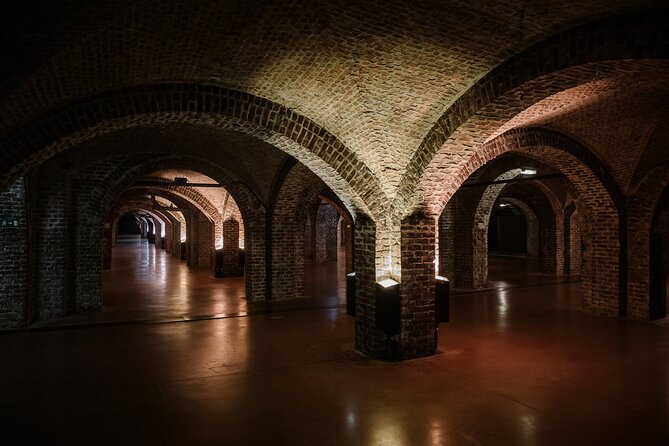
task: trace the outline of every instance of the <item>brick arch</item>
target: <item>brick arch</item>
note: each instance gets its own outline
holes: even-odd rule
[[[248,250],[246,255],[249,262],[249,269],[254,275],[256,283],[261,284],[264,280],[264,267],[255,264],[252,260],[254,255],[260,259],[264,259],[264,237],[257,234],[264,232],[264,221],[265,205],[256,194],[242,183],[230,180],[226,175],[226,171],[208,162],[182,156],[159,154],[153,156],[126,157],[118,159],[114,158],[105,159],[84,170],[84,175],[95,175],[103,171],[105,176],[97,179],[97,187],[92,192],[91,200],[84,203],[87,207],[86,214],[97,224],[102,224],[101,217],[108,214],[117,199],[138,180],[158,170],[180,168],[201,172],[222,184],[231,196],[240,212],[241,222],[245,227],[243,233],[250,234],[249,239],[254,240],[259,247],[254,250],[252,246],[247,246]],[[248,288],[246,294],[259,296],[263,294],[260,290]],[[252,286],[247,279],[247,288]]]
[[[562,247],[562,206],[549,188],[540,181],[531,181],[520,191],[520,185],[509,185],[501,192],[500,196],[509,202],[518,201],[517,205],[522,210],[526,206],[536,216],[538,257],[540,258],[542,271],[549,274],[563,274],[564,255]]]
[[[177,196],[196,204],[197,208],[214,224],[215,232],[215,237],[217,241],[221,239],[222,235],[222,229],[223,219],[221,214],[217,208],[208,199],[193,188],[189,187],[168,185],[163,186],[154,185],[148,189],[172,192]],[[166,181],[160,178],[154,178],[148,177],[144,179],[158,182],[159,181]],[[131,186],[129,189],[131,190],[139,187],[135,186]]]
[[[637,165],[630,185],[632,189],[636,189],[644,180],[644,176],[650,172],[660,164],[665,163],[669,160],[669,105],[667,105],[660,116],[653,129],[648,139],[644,152]]]
[[[563,215],[564,215],[563,229],[564,233],[563,239],[564,245],[564,275],[580,275],[581,267],[581,233],[580,229],[581,225],[580,218],[575,202],[571,201],[565,208]]]
[[[513,129],[484,145],[475,159],[471,159],[466,165],[464,171],[473,172],[488,161],[508,152],[517,153],[536,160],[561,172],[573,186],[578,195],[579,208],[582,220],[585,224],[581,228],[586,247],[583,253],[582,274],[583,302],[584,308],[595,313],[607,315],[624,315],[626,292],[626,277],[621,273],[624,269],[626,243],[624,239],[624,219],[620,220],[620,215],[624,215],[625,205],[625,198],[603,164],[583,146],[577,142],[557,132],[539,128]]]
[[[325,186],[322,181],[303,165],[297,163],[288,172],[277,195],[272,221],[272,299],[285,299],[304,296],[304,289],[305,228],[311,205],[319,200],[319,195]],[[311,223],[315,223],[315,215],[311,214]]]
[[[471,238],[472,246],[472,270],[471,283],[467,282],[467,287],[475,288],[485,288],[488,275],[488,226],[493,206],[506,184],[494,184],[486,187],[478,200],[474,214],[473,223],[471,228],[472,234]],[[497,176],[494,181],[508,180],[517,177],[520,173],[520,169],[513,169]]]
[[[615,206],[618,201],[614,199],[591,169],[570,153],[551,147],[543,147],[538,150],[530,148],[521,149],[529,155],[535,156],[564,173],[579,193],[578,202],[583,204],[578,207],[585,225],[581,228],[585,246],[582,256],[582,274],[583,304],[585,309],[604,315],[624,315],[626,290],[623,276],[625,255],[624,222],[620,217],[624,212],[624,207]]]
[[[504,197],[504,200],[508,202],[520,210],[526,220],[527,226],[527,234],[526,238],[527,254],[528,257],[539,257],[539,245],[540,241],[539,234],[539,222],[537,216],[530,206],[520,199],[511,197]]]
[[[131,212],[145,212],[160,223],[161,227],[165,227],[165,233],[168,234],[168,227],[171,232],[171,227],[172,223],[167,216],[151,208],[151,206],[144,203],[133,202],[132,204],[127,203],[113,210],[111,215],[114,215],[113,221],[104,223],[110,225],[111,233],[112,234],[108,235],[111,239],[110,248],[116,245],[117,226],[120,218],[124,213]],[[160,238],[161,236],[155,228],[156,237]],[[111,260],[111,252],[107,253],[103,252],[103,255],[108,255]],[[157,241],[156,246],[161,244]],[[162,249],[166,247],[161,245]]]
[[[205,203],[193,200],[189,197],[181,194],[175,190],[170,190],[170,188],[158,186],[137,186],[126,189],[126,192],[118,199],[122,200],[128,197],[139,195],[153,195],[160,196],[167,199],[177,205],[182,206],[189,207],[200,212],[206,216],[209,221],[214,222],[214,218],[207,213],[212,209],[203,205]]]
[[[171,227],[174,232],[170,234],[169,241],[167,236],[166,241],[170,249],[167,251],[178,257],[181,252],[181,248],[180,241],[182,236],[193,229],[188,225],[184,215],[180,212],[174,212],[164,211],[163,214],[169,216],[171,223]],[[128,201],[144,203],[149,206],[153,204],[147,199],[141,198],[141,195],[151,194],[151,190],[147,188],[142,190],[138,189],[126,190],[122,196],[116,202],[115,207],[122,205]],[[198,209],[194,204],[180,198],[172,193],[161,191],[158,195],[180,207],[191,208],[196,211]],[[111,211],[107,218],[111,218],[114,211]]]
[[[135,200],[141,196],[154,194],[171,202],[180,207],[192,208],[190,209],[201,211],[201,210],[197,204],[179,196],[173,192],[151,187],[139,187],[135,188],[127,189],[118,199],[117,203],[121,204],[122,203],[129,200]],[[170,213],[175,219],[181,223],[185,222],[181,212],[176,212]]]
[[[337,197],[329,191],[323,191],[318,197],[327,202],[337,210],[341,216],[342,224],[346,225],[345,233],[347,237],[345,245],[346,267],[346,274],[355,271],[354,246],[354,237],[355,225],[353,217]]]
[[[155,195],[166,199],[182,208],[189,208],[195,211],[200,211],[195,214],[197,218],[187,220],[182,212],[164,212],[172,215],[179,222],[180,236],[186,235],[188,240],[187,249],[187,260],[189,266],[210,266],[213,258],[215,249],[214,226],[215,222],[207,213],[207,209],[202,207],[201,204],[181,195],[177,191],[159,187],[145,186],[127,189],[119,199],[120,202],[139,195]],[[175,240],[174,251],[180,252],[177,245]]]
[[[485,75],[456,100],[434,124],[414,153],[400,182],[395,207],[405,215],[409,215],[414,207],[426,206],[429,213],[440,216],[439,205],[446,202],[469,174],[449,170],[448,175],[440,175],[439,171],[451,161],[447,153],[442,153],[444,148],[453,142],[453,134],[476,116],[478,112],[519,87],[536,79],[547,78],[544,86],[532,86],[533,94],[521,95],[522,105],[513,107],[504,113],[485,113],[484,121],[489,117],[496,116],[495,121],[500,122],[499,117],[506,114],[508,120],[517,113],[544,98],[557,92],[592,79],[593,73],[589,67],[600,62],[607,71],[614,72],[629,65],[629,61],[639,61],[643,65],[647,59],[663,60],[669,58],[669,45],[657,43],[657,36],[662,35],[669,26],[669,16],[664,9],[642,11],[603,19],[571,28],[533,45],[512,57]],[[465,148],[465,157],[477,157],[476,147],[486,139],[479,127],[466,130],[459,141]],[[555,90],[556,79],[550,79],[550,74],[565,71],[575,68],[574,73],[569,72],[559,89]],[[482,124],[489,135],[498,127]],[[458,177],[449,185],[444,185],[454,174]],[[629,45],[629,41],[640,42],[636,45]]]
[[[97,136],[117,130],[143,125],[166,124],[189,124],[236,130],[249,134],[273,145],[299,160],[313,171],[335,191],[352,211],[361,210],[375,214],[380,213],[387,200],[377,179],[349,148],[325,129],[309,119],[277,103],[243,92],[216,85],[181,83],[163,83],[122,88],[74,101],[64,107],[34,118],[10,133],[0,141],[0,151],[6,154],[0,169],[2,173],[0,187],[4,188],[14,179],[52,156],[73,146]]]
[[[161,248],[167,252],[172,254],[172,226],[178,223],[178,222],[172,214],[152,209],[152,203],[145,201],[132,200],[121,204],[113,210],[111,211],[110,215],[116,215],[112,224],[112,238],[115,238],[117,223],[122,213],[127,211],[131,211],[134,209],[140,209],[144,211],[150,212],[157,216],[161,221],[165,228],[165,241]]]
[[[471,159],[463,166],[463,173],[473,172],[489,161],[505,153],[517,153],[536,160],[550,166],[564,174],[578,193],[582,194],[586,189],[578,188],[583,181],[596,183],[603,196],[607,198],[615,208],[624,207],[625,197],[608,170],[606,165],[596,158],[589,149],[577,141],[559,132],[547,128],[530,127],[510,130],[484,145],[476,158]],[[563,154],[565,159],[573,159],[575,166],[572,174],[569,163],[547,156],[542,156],[542,148],[553,149]],[[582,178],[589,178],[582,181],[578,179],[577,172],[583,172]]]
[[[649,316],[649,272],[650,266],[649,239],[653,217],[662,195],[669,185],[669,170],[665,165],[654,169],[649,172],[630,196],[628,211],[628,240],[629,244],[628,291],[628,304],[627,313],[630,318],[647,320]]]

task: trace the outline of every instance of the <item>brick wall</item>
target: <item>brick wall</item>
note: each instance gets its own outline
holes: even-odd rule
[[[454,280],[455,256],[455,229],[456,199],[451,198],[445,207],[439,219],[439,274],[448,278],[452,281]]]
[[[56,176],[51,179],[47,179],[42,175],[36,175],[35,184],[34,202],[35,209],[34,214],[35,238],[32,244],[34,267],[32,276],[34,283],[35,319],[48,319],[64,316],[73,305],[69,304],[71,286],[68,280],[68,271],[70,267],[70,262],[68,246],[71,242],[69,234],[69,223],[71,219],[71,197],[69,181],[66,175]]]
[[[223,277],[240,276],[241,272],[239,260],[239,230],[240,226],[238,221],[233,219],[228,219],[223,222],[222,233],[224,241],[223,250]]]
[[[211,268],[215,249],[215,230],[214,223],[207,216],[200,212],[198,215],[198,247],[197,251],[198,257],[198,267]]]
[[[526,240],[526,253],[528,257],[538,257],[540,252],[541,245],[540,234],[540,225],[537,217],[533,210],[524,202],[517,198],[515,198],[504,196],[504,201],[511,204],[520,210],[525,220],[527,229]]]
[[[669,184],[669,170],[658,168],[649,173],[634,192],[629,201],[628,210],[628,269],[627,273],[628,283],[628,318],[647,320],[650,314],[649,310],[650,282],[650,236],[653,220],[661,216],[660,202]],[[665,266],[669,261],[669,256],[665,253]],[[665,247],[669,244],[665,240]]]
[[[318,207],[316,221],[315,253],[313,256],[315,263],[324,263],[337,260],[337,226],[339,215],[336,209],[326,202],[321,201]]]
[[[319,193],[325,187],[322,181],[302,165],[296,164],[287,174],[277,196],[272,218],[272,299],[279,300],[300,297],[304,297],[305,234],[305,229],[308,214],[311,208],[320,202]],[[318,237],[313,238],[317,244]]]
[[[433,218],[422,214],[415,214],[402,220],[401,233],[401,251],[402,281],[400,286],[401,294],[401,316],[400,355],[404,358],[413,358],[434,354],[437,342],[437,328],[435,322],[435,270],[434,266],[435,252],[435,222]]]
[[[30,274],[28,260],[28,225],[26,207],[26,191],[24,179],[20,178],[8,189],[0,194],[0,325],[0,329],[15,328],[26,324],[26,305],[28,293],[28,279]]]
[[[389,353],[388,348],[385,343],[386,338],[384,334],[376,329],[375,293],[376,275],[375,265],[376,253],[376,226],[370,218],[364,215],[356,215],[355,220],[355,243],[356,275],[355,281],[356,293],[355,347],[361,353],[374,357],[386,357]]]

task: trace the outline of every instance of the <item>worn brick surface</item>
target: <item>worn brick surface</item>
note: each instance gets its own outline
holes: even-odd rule
[[[118,212],[136,212],[165,226],[165,250],[179,257],[181,238],[188,238],[188,265],[206,267],[216,244],[245,249],[247,299],[296,297],[301,294],[306,246],[316,246],[314,260],[332,259],[339,226],[347,228],[347,271],[356,269],[359,288],[356,349],[378,357],[386,348],[374,328],[373,290],[378,277],[390,275],[403,282],[401,353],[405,358],[429,354],[436,338],[429,320],[436,253],[440,270],[450,277],[468,276],[472,286],[485,280],[486,232],[491,206],[504,195],[523,209],[530,226],[528,246],[541,257],[545,271],[582,275],[585,309],[598,314],[643,317],[647,254],[640,248],[665,178],[654,174],[669,161],[666,148],[669,83],[669,12],[660,0],[511,2],[476,1],[415,4],[401,1],[325,2],[203,2],[142,0],[138,2],[89,3],[46,2],[35,8],[5,8],[0,23],[0,210],[14,209],[11,193],[24,176],[28,203],[16,213],[26,219],[25,238],[2,278],[25,277],[24,320],[57,317],[73,312],[100,308],[103,224],[111,223],[113,241]],[[508,173],[503,156],[513,151],[565,175],[565,179],[519,187],[491,187],[477,194],[460,188],[465,182],[492,180]],[[174,186],[132,187],[142,177],[170,179],[183,175],[195,180],[220,182],[226,189],[196,189]],[[154,192],[192,212],[153,212],[143,192]],[[308,211],[326,190],[337,204],[327,214]],[[276,179],[293,156],[298,162],[280,189]],[[4,300],[0,321],[16,321]],[[238,222],[237,243],[232,226],[226,236],[225,221]]]
[[[28,265],[28,235],[26,205],[26,193],[24,179],[19,179],[8,189],[0,194],[0,241],[2,256],[0,262],[0,328],[15,328],[24,325],[26,321],[26,308],[28,293],[29,270]]]

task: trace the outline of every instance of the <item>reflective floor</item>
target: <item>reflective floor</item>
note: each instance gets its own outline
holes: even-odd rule
[[[341,445],[669,445],[669,323],[643,323],[591,316],[580,311],[579,283],[540,284],[452,296],[450,322],[440,326],[438,353],[432,357],[397,363],[383,363],[353,353],[354,321],[327,296],[311,308],[305,305],[243,315],[234,301],[220,302],[206,292],[218,292],[196,274],[185,289],[201,293],[194,303],[185,303],[171,295],[169,308],[177,315],[190,311],[229,312],[230,316],[205,320],[89,326],[0,335],[0,416],[3,444],[117,444]],[[128,273],[124,302],[142,299]],[[179,265],[166,258],[166,280],[175,279]],[[105,290],[105,306],[114,312],[109,290],[123,288],[116,285]],[[147,287],[162,287],[147,278]],[[146,303],[146,316],[156,310]]]

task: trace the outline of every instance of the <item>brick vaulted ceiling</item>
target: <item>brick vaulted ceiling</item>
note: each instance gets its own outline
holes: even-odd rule
[[[664,5],[654,0],[591,0],[495,1],[483,0],[415,1],[226,1],[140,1],[94,2],[73,0],[60,2],[15,2],[0,19],[0,137],[31,119],[77,100],[119,88],[173,82],[190,82],[218,85],[264,98],[305,116],[338,139],[367,167],[389,201],[399,195],[412,161],[425,168],[433,155],[427,151],[423,162],[419,150],[440,120],[449,122],[453,106],[476,83],[513,56],[569,28],[608,17]],[[595,70],[575,83],[564,82],[558,91],[552,90],[561,79],[537,79],[537,87],[547,91],[478,134],[481,143],[508,128],[525,125],[553,127],[582,142],[607,164],[621,187],[628,186],[654,123],[662,119],[669,90],[669,65],[660,62],[639,67],[623,65],[605,70]],[[452,143],[448,150],[455,155],[469,147]]]

